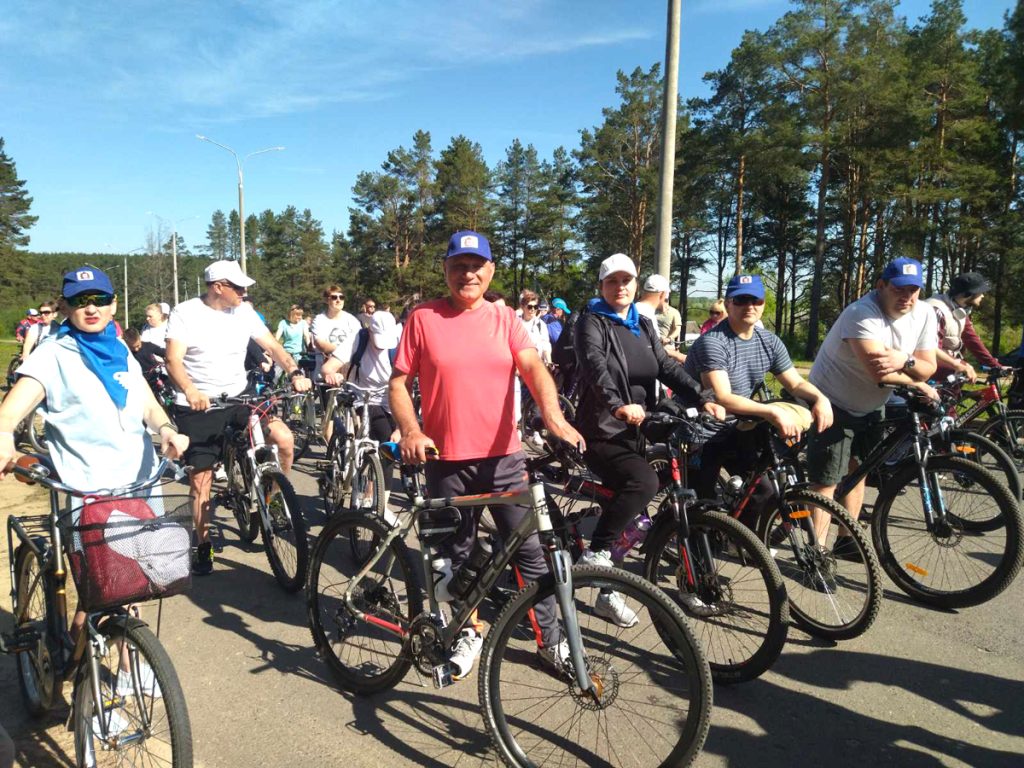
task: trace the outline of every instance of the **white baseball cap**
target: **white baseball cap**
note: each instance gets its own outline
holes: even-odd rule
[[[666,293],[670,292],[670,287],[668,279],[659,274],[653,274],[648,277],[643,286],[643,291],[649,293]]]
[[[211,264],[205,269],[204,276],[205,283],[211,283],[219,281],[225,281],[241,288],[246,288],[255,284],[255,280],[251,279],[243,273],[237,261],[222,260]]]
[[[632,259],[623,253],[617,253],[610,256],[603,261],[600,266],[599,277],[599,281],[603,281],[607,277],[616,272],[625,272],[633,277],[637,277],[637,271],[634,263]]]
[[[372,314],[369,327],[369,333],[374,345],[379,349],[388,350],[395,348],[400,340],[396,322],[390,312],[380,310]]]

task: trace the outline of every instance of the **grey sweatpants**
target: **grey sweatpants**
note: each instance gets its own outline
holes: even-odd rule
[[[473,494],[525,490],[528,484],[524,453],[518,452],[505,456],[459,461],[439,461],[427,462],[425,470],[428,492],[431,498]],[[452,573],[456,573],[472,552],[482,508],[464,509],[459,531],[439,548],[443,555],[452,558]],[[535,581],[549,572],[538,536],[536,531],[522,543],[513,559],[525,583]],[[555,598],[551,597],[534,606],[534,610],[544,647],[554,645],[560,640]],[[531,511],[525,506],[501,504],[488,507],[501,536],[506,539]]]

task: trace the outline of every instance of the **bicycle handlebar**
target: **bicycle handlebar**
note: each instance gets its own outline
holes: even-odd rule
[[[13,472],[29,484],[37,483],[52,491],[62,492],[75,497],[100,496],[128,496],[156,485],[161,481],[169,468],[173,470],[175,481],[185,478],[186,468],[164,456],[152,477],[120,487],[85,491],[73,488],[50,476],[50,469],[38,461],[38,457],[28,454],[20,459],[13,467]],[[26,459],[33,460],[30,464]]]

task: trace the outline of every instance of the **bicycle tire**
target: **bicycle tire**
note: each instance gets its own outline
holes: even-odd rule
[[[250,497],[248,482],[245,477],[245,471],[240,461],[248,461],[247,457],[240,456],[238,451],[233,451],[227,463],[228,491],[228,497],[232,513],[238,526],[240,539],[247,543],[253,543],[259,535],[261,527],[255,500]]]
[[[694,621],[693,631],[704,649],[715,683],[729,684],[749,681],[761,675],[771,667],[780,655],[788,635],[789,607],[783,580],[778,567],[764,546],[748,528],[723,512],[691,506],[689,521],[690,539],[695,547],[700,535],[708,535],[715,557],[714,574],[699,573],[702,582],[697,589],[698,596],[717,611],[714,615],[703,617],[694,613],[682,600],[676,600],[684,614]],[[644,577],[674,598],[684,592],[691,593],[680,555],[672,497],[663,501],[656,526],[650,531],[644,562]]]
[[[29,547],[20,544],[15,551],[15,588],[17,597],[18,615],[16,619],[16,628],[32,627],[40,634],[33,650],[16,654],[16,665],[20,692],[26,709],[32,716],[40,717],[56,707],[63,702],[62,681],[54,657],[56,649],[49,633],[49,612],[46,591],[46,576],[39,558]],[[46,539],[38,538],[33,541],[40,547],[46,547]]]
[[[517,768],[566,759],[574,764],[605,766],[622,764],[619,754],[629,754],[632,765],[689,766],[701,750],[709,728],[712,703],[711,675],[706,659],[681,610],[661,590],[637,576],[620,570],[590,566],[577,566],[572,569],[573,600],[592,678],[599,677],[602,684],[601,702],[583,698],[572,677],[553,674],[535,665],[537,639],[523,626],[535,604],[554,596],[554,578],[549,575],[524,587],[504,608],[486,639],[481,654],[478,688],[485,726],[503,764]],[[617,591],[638,613],[640,621],[632,628],[621,628],[597,616],[589,607],[601,588]],[[649,705],[655,713],[646,717],[626,713],[626,707],[637,707]],[[610,741],[614,732],[620,749],[596,743],[604,737]],[[547,730],[561,728],[568,732],[551,736]],[[668,703],[662,700],[671,695],[677,697]]]
[[[308,548],[307,531],[299,500],[292,485],[282,472],[274,470],[262,473],[260,477],[260,492],[268,508],[271,526],[262,530],[264,548],[273,573],[280,586],[287,592],[297,592],[305,583],[308,560]]]
[[[8,390],[12,387],[15,382],[15,373],[22,363],[20,353],[16,352],[9,362],[7,367],[6,378],[6,386]]]
[[[351,616],[342,601],[348,583],[366,564],[354,555],[350,545],[353,528],[359,528],[380,539],[388,532],[382,519],[370,515],[341,512],[329,521],[316,540],[310,564],[306,591],[308,624],[319,657],[326,663],[339,688],[361,695],[369,695],[394,687],[407,673],[413,661],[407,651],[407,641],[375,625]],[[357,607],[363,612],[407,627],[423,610],[423,595],[417,581],[417,566],[406,544],[398,538],[389,545],[389,552],[377,562],[365,579],[374,581],[368,586],[361,585],[354,597]]]
[[[190,768],[193,764],[193,748],[190,722],[183,690],[169,655],[151,630],[140,621],[109,620],[98,629],[105,640],[105,655],[98,660],[100,679],[93,681],[88,656],[83,659],[75,689],[73,714],[76,764],[79,768],[96,768],[160,764],[181,768]],[[116,732],[106,744],[101,741],[100,717]],[[104,711],[97,713],[93,690],[94,682],[99,686]],[[128,648],[129,670],[123,670],[124,648]],[[139,666],[132,672],[137,657]]]
[[[362,455],[356,468],[349,497],[349,511],[365,511],[383,517],[385,510],[385,496],[386,484],[383,467],[379,456],[375,450],[365,450]]]
[[[35,408],[26,418],[25,427],[25,437],[34,452],[41,454],[48,454],[48,445],[45,436],[45,418],[42,414],[40,405]]]
[[[1009,409],[1003,414],[990,418],[980,429],[981,435],[994,441],[1002,448],[1014,463],[1018,471],[1018,477],[1024,476],[1024,410],[1018,409]]]
[[[329,517],[336,513],[345,509],[344,474],[345,470],[343,461],[339,452],[339,444],[341,437],[336,428],[328,446],[326,456],[326,465],[321,476],[318,480],[321,498],[323,502],[325,515]]]
[[[931,495],[939,487],[948,513],[947,527],[932,534],[925,526],[921,497],[916,462],[903,466],[880,492],[871,524],[873,541],[883,569],[904,592],[921,603],[947,609],[970,607],[986,602],[1006,589],[1020,570],[1024,553],[1020,508],[1004,485],[991,473],[969,460],[950,456],[936,456],[929,459],[927,471]],[[962,520],[989,520],[1000,516],[1004,525],[989,531],[965,530]],[[962,575],[969,583],[956,587],[946,582],[955,575]],[[971,504],[986,505],[978,512],[972,511]],[[982,573],[983,567],[993,563],[988,574]],[[928,549],[929,539],[935,545]],[[909,540],[917,532],[916,541]]]
[[[835,501],[813,491],[791,488],[786,491],[783,503],[791,510],[795,509],[811,514],[797,519],[793,539],[782,526],[784,512],[779,508],[768,510],[758,520],[758,535],[773,554],[783,578],[789,599],[790,614],[795,624],[810,635],[833,641],[852,639],[865,633],[877,618],[884,596],[880,565],[864,528],[852,519],[848,511]],[[833,554],[835,538],[844,529],[850,534],[851,542],[863,562],[838,558]],[[814,509],[830,516],[825,542],[820,541],[810,522],[814,519]]]
[[[953,450],[952,455],[974,461],[994,475],[1005,484],[1011,495],[1019,502],[1022,497],[1021,479],[1017,465],[1007,452],[994,440],[982,434],[964,429],[953,429],[950,434]]]

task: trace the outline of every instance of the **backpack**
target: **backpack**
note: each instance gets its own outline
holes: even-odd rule
[[[574,344],[575,329],[578,317],[582,313],[578,311],[564,318],[562,331],[552,348],[552,362],[565,372],[569,372],[575,369],[577,360]]]
[[[369,330],[366,328],[361,328],[358,333],[352,356],[350,359],[350,366],[347,377],[350,381],[353,377],[353,372],[359,371],[361,360],[364,355],[369,342]]]

